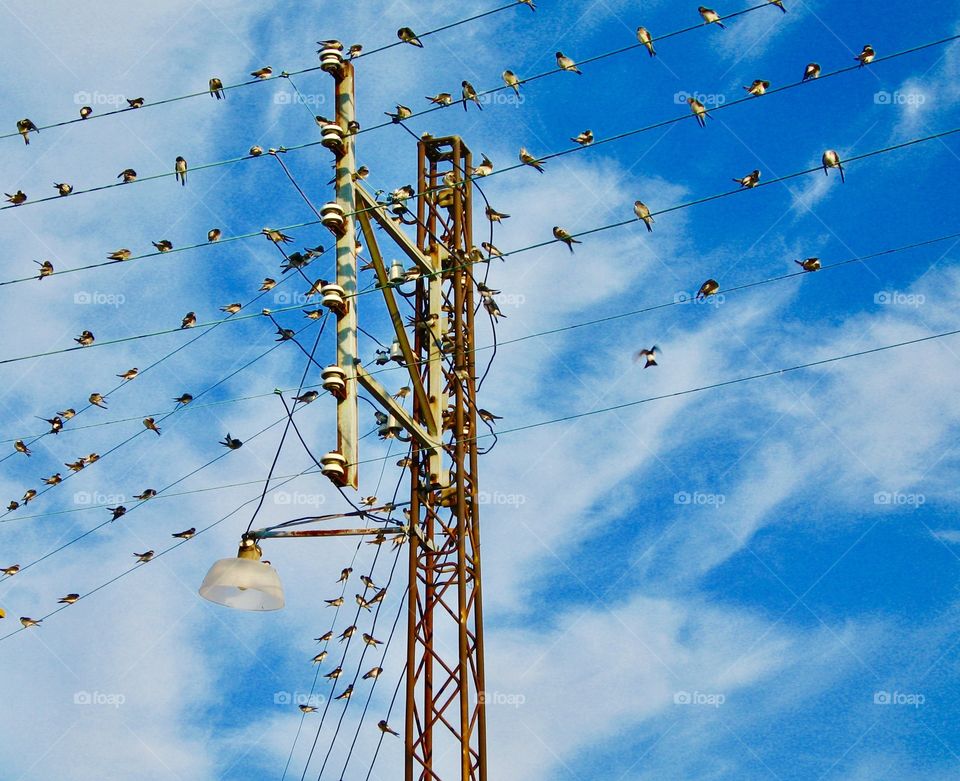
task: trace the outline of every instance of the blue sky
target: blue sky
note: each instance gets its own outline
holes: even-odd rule
[[[957,494],[960,346],[951,338],[505,435],[482,463],[484,551],[491,778],[523,781],[689,779],[951,779],[960,765]],[[29,630],[0,639],[6,720],[0,755],[5,778],[88,780],[113,772],[154,781],[274,778],[301,776],[319,721],[292,704],[314,690],[316,636],[350,622],[324,606],[344,565],[386,581],[393,556],[348,541],[267,546],[287,590],[288,609],[272,615],[240,615],[202,602],[195,591],[212,560],[233,554],[278,443],[283,411],[270,391],[299,384],[304,358],[291,344],[275,349],[270,322],[256,317],[220,326],[175,354],[198,330],[0,365],[3,444],[44,430],[38,419],[114,387],[122,370],[159,363],[63,430],[0,464],[3,505],[83,453],[117,451],[0,521],[0,566],[25,565],[108,520],[107,507],[190,476],[159,497],[0,585],[0,638],[19,628],[17,616],[46,616],[66,592],[87,593],[131,568],[134,552],[168,549],[173,531],[222,523]],[[818,173],[658,216],[651,235],[639,223],[587,236],[574,255],[554,244],[492,263],[491,283],[502,292],[498,353],[480,399],[512,428],[958,329],[956,239],[726,294],[727,289],[796,271],[793,259],[818,256],[826,265],[960,232],[960,208],[953,191],[960,141],[954,136],[848,164],[845,182]],[[844,159],[958,127],[960,47],[954,42],[716,111],[703,130],[691,119],[548,161],[545,174],[516,169],[479,182],[493,206],[512,215],[495,233],[503,252],[548,240],[556,224],[576,233],[630,218],[636,198],[657,211],[732,189],[731,180],[759,167],[763,182],[814,167],[829,147]],[[57,0],[39,7],[1,6],[0,40],[13,59],[0,92],[5,133],[25,116],[42,126],[75,116],[84,101],[103,111],[122,97],[164,98],[204,89],[211,75],[233,84],[261,66],[291,71],[315,64],[315,41],[333,37],[377,49],[402,25],[424,31],[496,5],[392,2],[370,9],[347,3],[250,5],[172,0],[147,9],[109,1],[87,9]],[[770,6],[659,42],[655,59],[639,49],[523,85],[519,101],[502,92],[481,111],[450,107],[407,122],[413,133],[457,134],[501,169],[514,164],[521,145],[538,156],[562,150],[586,127],[599,139],[689,113],[683,95],[701,93],[709,108],[736,100],[754,79],[791,84],[813,60],[827,73],[848,66],[867,42],[881,57],[959,33],[954,4],[786,2],[787,15]],[[196,165],[243,156],[251,146],[293,146],[317,139],[312,113],[331,113],[331,79],[315,71],[293,78],[307,105],[281,80],[74,125],[0,141],[0,190],[48,197],[53,181],[96,188],[131,166],[144,176],[170,171],[178,154]],[[121,246],[145,254],[162,237],[181,247],[202,241],[212,226],[231,237],[314,218],[269,156],[191,173],[185,189],[168,177],[5,211],[3,281],[35,274],[34,260],[51,259],[58,271],[97,262]],[[264,276],[279,277],[278,252],[258,237],[0,288],[6,327],[2,360],[67,347],[87,327],[102,341],[175,328],[188,310],[211,322],[225,303],[252,301]],[[695,4],[541,1],[535,14],[521,7],[357,61],[360,124],[373,127],[399,102],[422,111],[426,95],[457,90],[461,79],[492,89],[506,67],[524,77],[553,68],[555,50],[580,60],[633,43],[638,24],[659,36],[698,23]],[[398,127],[361,134],[358,158],[371,169],[369,186],[389,190],[415,180],[415,141]],[[308,474],[271,491],[256,524],[346,507],[327,481]],[[390,651],[344,778],[364,778],[403,663],[399,641]],[[360,495],[392,496],[401,446],[364,439]],[[329,200],[330,153],[312,146],[283,161],[316,204]],[[512,339],[673,301],[714,277],[722,294],[706,305],[684,304],[506,345]],[[335,444],[334,406],[323,399],[302,412],[302,431],[321,454]],[[254,361],[151,434],[138,421],[184,391],[197,394]],[[400,779],[400,744],[386,740],[370,779]],[[305,777],[318,776],[341,706],[334,702]],[[311,465],[297,441],[287,441],[276,474],[296,475]],[[382,341],[389,326],[372,295],[359,301],[364,326]],[[251,305],[281,308],[307,287],[294,280]],[[385,636],[402,602],[399,574],[377,621]],[[321,778],[339,779],[347,754],[340,735]],[[332,241],[315,225],[293,230],[299,248]],[[657,343],[659,367],[643,371],[632,354]],[[227,430],[247,443],[212,465]],[[342,731],[352,739],[361,707],[353,703]],[[279,319],[298,329],[309,322],[292,311]],[[324,361],[334,356],[330,331],[320,341]],[[372,410],[361,405],[363,432],[373,427]]]

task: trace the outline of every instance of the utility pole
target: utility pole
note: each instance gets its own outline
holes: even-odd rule
[[[404,198],[381,204],[356,180],[354,71],[339,42],[328,41],[320,53],[321,66],[336,82],[336,120],[321,128],[322,143],[336,154],[336,201],[323,205],[320,218],[337,239],[337,282],[321,289],[322,303],[337,316],[337,362],[323,370],[323,384],[337,399],[338,447],[321,458],[323,473],[340,486],[358,488],[358,384],[382,406],[387,418],[380,434],[393,437],[405,431],[411,439],[409,516],[405,527],[409,544],[405,751],[404,781],[486,781],[483,633],[479,526],[476,380],[474,326],[471,155],[459,137],[425,138],[418,143],[418,183],[415,208]],[[393,359],[406,367],[413,400],[411,414],[361,364],[357,349],[357,226],[394,329]],[[402,284],[416,289],[403,295],[415,305],[410,337],[394,293]],[[412,265],[385,262],[375,226]],[[415,241],[400,224],[416,226]]]

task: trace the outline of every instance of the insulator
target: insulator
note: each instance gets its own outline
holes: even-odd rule
[[[342,155],[345,148],[343,128],[338,124],[334,123],[324,124],[321,128],[321,144],[332,151],[338,156]]]
[[[328,391],[336,398],[341,399],[345,397],[346,387],[346,374],[342,368],[337,365],[332,365],[327,367],[323,370],[321,375],[323,388]]]
[[[342,49],[342,44],[340,44],[340,48],[330,45],[320,51],[320,68],[324,71],[336,77],[341,75],[343,70],[344,60]],[[334,42],[327,42],[330,44],[336,43]]]
[[[345,231],[345,214],[343,209],[337,202],[330,202],[321,206],[321,221],[335,236],[340,237],[344,235]]]
[[[345,482],[346,476],[346,459],[339,451],[331,451],[320,458],[321,472],[335,483],[341,485]]]
[[[397,260],[394,260],[391,265],[388,276],[389,281],[393,284],[398,285],[406,281],[406,272],[401,262]]]
[[[403,428],[397,418],[392,415],[388,415],[386,421],[379,426],[378,433],[380,437],[385,439],[396,438],[402,433]]]
[[[321,297],[321,305],[328,308],[339,316],[343,316],[347,312],[348,306],[344,290],[341,286],[334,284],[329,284],[322,287],[320,291]]]
[[[404,356],[399,341],[395,339],[391,345],[389,353],[389,359],[395,362],[402,364],[404,363]]]

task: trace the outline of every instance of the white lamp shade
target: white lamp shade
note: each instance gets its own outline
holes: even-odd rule
[[[202,597],[212,602],[235,609],[250,611],[270,611],[282,609],[284,605],[284,595],[282,585],[277,572],[272,566],[259,560],[238,557],[219,560],[211,567],[200,588],[199,592]]]

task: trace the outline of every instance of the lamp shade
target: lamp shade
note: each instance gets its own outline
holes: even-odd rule
[[[284,593],[278,573],[271,565],[257,559],[236,557],[218,560],[210,569],[199,590],[200,595],[207,600],[230,608],[248,611],[271,611],[281,609],[284,605]]]

